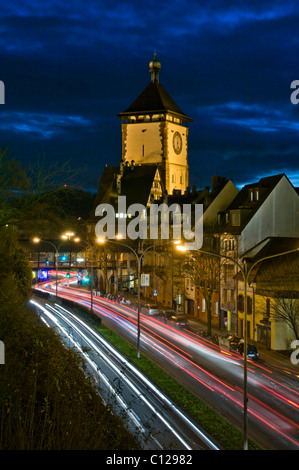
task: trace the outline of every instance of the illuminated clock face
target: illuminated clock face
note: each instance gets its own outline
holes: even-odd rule
[[[180,154],[182,150],[182,138],[180,133],[176,131],[174,134],[173,139],[173,147],[176,154]]]

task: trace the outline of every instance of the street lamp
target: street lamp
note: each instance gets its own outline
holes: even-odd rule
[[[64,243],[64,241],[62,242],[57,246],[52,242],[48,240],[44,240],[37,237],[33,237],[33,242],[37,244],[37,243],[41,242],[50,244],[55,250],[55,261],[56,281],[56,289],[55,287],[56,298],[57,300],[58,294],[58,262],[59,250],[60,246]],[[64,239],[68,239],[68,234],[65,234],[60,237]]]
[[[124,247],[128,248],[132,251],[136,258],[137,262],[137,269],[138,289],[138,293],[137,328],[137,358],[140,358],[140,293],[141,271],[141,262],[144,254],[152,248],[158,246],[162,246],[167,245],[171,243],[179,244],[181,240],[172,240],[167,242],[156,244],[151,245],[144,250],[139,254],[129,245],[122,242],[118,242],[108,239],[100,239],[99,237],[98,242],[101,243],[105,243],[107,241],[116,245],[124,246]],[[120,235],[116,235],[116,239],[121,240],[123,235],[119,234]]]
[[[94,249],[92,244],[86,240],[81,240],[79,237],[73,238],[76,235],[72,232],[66,232],[60,237],[64,240],[58,247],[53,243],[47,240],[41,240],[41,239],[37,237],[33,238],[33,242],[35,243],[39,243],[40,241],[51,244],[54,248],[56,252],[55,260],[56,278],[56,299],[58,295],[57,292],[58,279],[57,276],[58,275],[57,268],[57,261],[59,253],[59,249],[62,244],[63,244],[65,240],[72,240],[77,243],[81,241],[87,244],[91,248],[92,256],[92,266],[91,287],[91,312],[93,312],[93,271],[94,259],[94,255],[93,251]]]
[[[94,268],[93,270],[94,264],[94,246],[88,241],[84,239],[83,240],[78,237],[74,238],[73,241],[77,243],[82,241],[82,242],[87,244],[91,249],[92,258],[91,275],[91,312],[93,312],[93,280]],[[73,233],[72,235],[74,235]]]
[[[201,249],[197,250],[201,253],[212,256],[226,259],[232,261],[237,265],[241,272],[243,277],[244,285],[244,353],[244,383],[243,398],[244,402],[243,407],[243,449],[248,451],[248,420],[247,403],[248,399],[247,384],[247,345],[248,341],[247,324],[247,287],[250,274],[253,268],[259,263],[265,260],[270,259],[284,255],[294,252],[299,251],[299,247],[295,249],[291,250],[280,253],[274,255],[270,255],[257,260],[248,268],[248,265],[246,259],[243,260],[244,267],[235,259],[227,256],[209,252]],[[183,252],[188,251],[187,248],[182,245],[177,246],[178,250]]]

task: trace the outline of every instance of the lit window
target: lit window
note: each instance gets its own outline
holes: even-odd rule
[[[231,214],[231,224],[234,226],[240,226],[240,212],[236,212]]]

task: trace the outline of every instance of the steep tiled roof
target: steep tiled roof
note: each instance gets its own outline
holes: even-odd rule
[[[106,166],[103,171],[103,173],[100,181],[96,198],[95,203],[95,207],[100,204],[105,203],[113,204],[113,198],[117,198],[116,177],[120,172],[120,168],[112,166],[113,167]]]
[[[192,121],[192,119],[185,115],[181,109],[177,105],[159,82],[150,82],[148,85],[132,104],[124,111],[118,115],[120,117],[128,115],[141,114],[147,113],[149,114],[170,112],[178,115],[184,118],[185,120]]]
[[[127,207],[132,204],[137,203],[142,204],[146,207],[157,169],[157,165],[153,164],[154,165],[149,164],[145,165],[138,165],[125,167],[124,170],[123,176],[121,180],[121,195],[125,195],[127,199],[126,200]]]
[[[227,210],[233,210],[243,208],[248,208],[253,209],[259,207],[274,188],[285,174],[280,174],[272,176],[261,178],[258,182],[249,184],[244,186],[240,191]],[[254,188],[258,188],[262,190],[259,195],[259,201],[250,201],[249,196],[249,190]]]
[[[154,164],[146,164],[144,165],[132,165],[124,166],[122,175],[120,179],[120,193],[118,193],[117,182],[117,177],[120,177],[121,171],[119,167],[105,167],[101,178],[95,203],[95,207],[100,204],[107,203],[113,205],[117,204],[117,199],[119,195],[126,196],[126,206],[128,207],[132,204],[137,203],[142,204],[146,207],[150,194],[158,166]]]
[[[279,174],[272,176],[261,178],[258,182],[246,185],[243,187],[227,209],[227,212],[239,210],[243,212],[243,216],[241,225],[235,226],[230,225],[230,229],[232,233],[240,233],[243,229],[248,223],[270,194],[272,191],[283,177],[287,178],[285,174]],[[250,195],[250,189],[259,189],[259,195],[258,199],[251,200]]]
[[[261,248],[254,256],[250,256],[250,251],[245,256],[249,261],[249,265],[254,262],[266,257],[274,257],[260,262],[253,269],[249,281],[252,282],[261,282],[265,281],[274,285],[277,281],[281,282],[281,286],[287,286],[288,282],[295,280],[297,285],[296,291],[299,285],[298,283],[299,277],[298,271],[299,263],[299,252],[294,252],[287,254],[288,251],[296,250],[299,246],[299,237],[269,237],[269,238],[260,243]],[[274,256],[282,253],[286,253],[281,256]],[[240,273],[237,277],[242,280]],[[258,246],[253,249],[258,249]]]

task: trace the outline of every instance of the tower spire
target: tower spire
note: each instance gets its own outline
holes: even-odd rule
[[[155,51],[153,60],[149,63],[149,66],[151,74],[151,81],[154,82],[159,83],[159,72],[161,68],[161,64],[156,58],[156,53]]]

